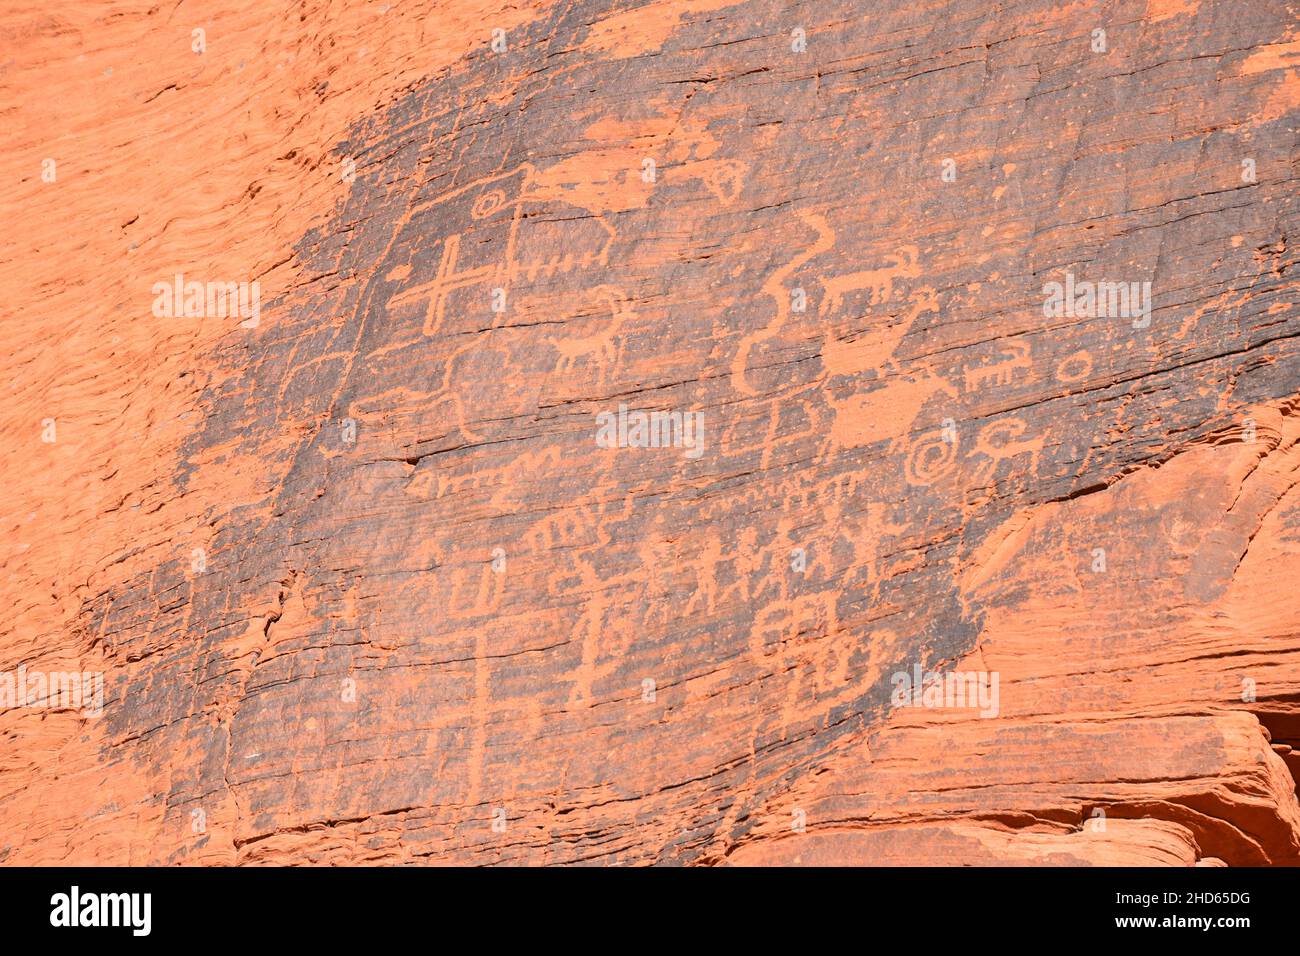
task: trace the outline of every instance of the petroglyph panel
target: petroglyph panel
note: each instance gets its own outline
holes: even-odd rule
[[[351,162],[356,174],[311,193],[311,221],[286,242],[267,231],[264,263],[293,262],[251,330],[231,321],[192,354],[201,374],[179,386],[196,408],[152,469],[118,469],[123,450],[96,446],[88,508],[139,514],[33,572],[32,582],[68,581],[66,620],[15,624],[97,659],[111,680],[105,716],[79,746],[89,768],[59,810],[35,806],[55,781],[33,778],[30,795],[0,794],[0,818],[66,834],[66,859],[165,862],[707,863],[784,858],[793,804],[832,857],[838,828],[871,830],[870,853],[918,853],[890,828],[922,825],[976,853],[1021,860],[988,826],[1080,825],[1091,808],[1202,807],[1211,792],[1238,838],[1174,810],[1124,832],[1158,832],[1168,859],[1300,860],[1300,814],[1280,749],[1254,762],[1258,722],[1290,715],[1300,695],[1293,601],[1250,598],[1273,575],[1297,571],[1296,384],[1300,378],[1294,65],[1260,58],[1296,31],[1283,6],[1191,4],[1179,14],[1017,1],[990,18],[969,4],[575,1],[515,12],[500,52],[477,17],[453,53],[351,100],[342,133],[312,145],[320,169]],[[998,714],[899,705],[896,674],[1001,673]],[[1133,767],[1115,751],[1160,745],[1172,727],[1193,742],[1158,767]],[[1045,301],[1069,283],[1133,283],[1134,295]],[[1225,664],[1217,691],[1198,666],[1244,645],[1255,665]],[[140,838],[126,851],[90,821],[130,817]],[[1107,56],[1091,51],[1086,26],[1113,21]],[[144,250],[161,276],[183,252],[166,244]],[[1240,699],[1241,677],[1264,681],[1254,701]],[[601,413],[621,424],[598,442]],[[212,837],[193,839],[198,808]],[[15,860],[51,859],[25,844]]]

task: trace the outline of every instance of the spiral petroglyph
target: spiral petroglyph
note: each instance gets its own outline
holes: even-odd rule
[[[958,457],[957,440],[951,435],[945,435],[941,429],[923,435],[914,441],[906,454],[905,465],[905,476],[908,483],[918,487],[927,487],[943,479],[952,473],[957,463]]]

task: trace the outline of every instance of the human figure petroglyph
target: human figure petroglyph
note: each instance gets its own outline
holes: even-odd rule
[[[608,522],[599,522],[597,527],[598,541],[581,553],[573,552],[570,557],[583,598],[575,633],[580,635],[581,658],[568,699],[568,707],[591,707],[593,700],[594,686],[597,680],[608,677],[616,672],[642,630],[641,624],[627,620],[641,610],[635,596],[641,594],[646,584],[642,569],[634,562],[628,571],[612,575],[603,567],[597,567],[597,559],[609,546]]]
[[[694,583],[691,596],[685,607],[684,612],[687,616],[697,612],[697,608],[700,604],[704,613],[711,614],[716,611],[718,594],[717,569],[722,556],[722,544],[717,535],[711,535],[704,548],[696,558],[683,560],[683,566],[692,573]]]
[[[575,554],[573,558],[585,597],[581,607],[581,613],[574,630],[580,635],[581,656],[568,699],[569,708],[592,706],[593,686],[599,674],[597,664],[605,614],[609,604],[606,588],[607,584],[588,559]]]
[[[675,550],[672,542],[657,533],[651,533],[642,538],[636,546],[642,578],[645,609],[644,621],[647,626],[657,621],[666,622],[672,619],[672,605],[671,598],[673,591],[672,572],[676,567]]]
[[[499,609],[505,587],[505,575],[496,573],[488,561],[481,564],[475,563],[449,570],[450,583],[447,604],[448,612],[457,617],[471,617],[492,614]]]
[[[735,600],[742,606],[746,606],[752,599],[752,585],[766,557],[758,543],[759,535],[757,529],[747,526],[741,533],[727,561],[731,567],[733,577],[731,583],[724,586],[721,591],[720,600],[724,602]]]
[[[779,581],[779,592],[784,596],[786,587],[782,562],[788,553],[788,539],[782,529],[770,547],[759,546],[759,532],[751,527],[743,530],[736,541],[728,547],[718,535],[711,536],[696,558],[681,561],[681,566],[691,574],[691,597],[684,608],[687,615],[695,612],[697,601],[702,601],[705,613],[713,613],[733,599],[741,610],[752,601],[760,597],[768,587]],[[770,559],[777,575],[758,575],[759,570]],[[725,568],[730,575],[720,573]]]
[[[877,566],[881,540],[902,534],[908,530],[908,525],[894,522],[889,516],[889,506],[882,502],[871,502],[850,508],[843,502],[834,502],[828,510],[828,522],[832,528],[831,543],[844,542],[852,549],[852,558],[840,577],[847,584],[871,582],[877,586],[880,578]]]

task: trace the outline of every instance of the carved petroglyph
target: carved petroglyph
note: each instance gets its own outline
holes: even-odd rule
[[[563,373],[573,371],[581,362],[593,362],[596,368],[598,381],[604,384],[609,368],[618,363],[620,333],[625,324],[635,316],[628,298],[621,290],[609,285],[602,285],[588,291],[588,296],[600,314],[608,313],[609,321],[604,323],[592,335],[560,339],[553,343],[560,354],[555,371]]]
[[[817,636],[832,633],[838,630],[835,591],[825,591],[770,603],[757,614],[750,632],[751,655],[757,661],[780,654],[788,648],[802,641],[815,640]]]
[[[515,267],[516,247],[523,208],[523,197],[535,171],[531,164],[525,164],[509,172],[481,179],[410,209],[405,228],[433,216],[446,234],[438,254],[438,264],[433,279],[407,288],[388,298],[388,309],[393,312],[413,303],[426,304],[422,329],[425,336],[437,335],[442,326],[452,293],[474,287],[507,289]],[[489,313],[488,297],[484,294],[480,311]],[[470,236],[466,256],[462,258],[462,241]]]
[[[827,402],[834,416],[828,437],[831,449],[862,447],[897,437],[901,422],[915,421],[927,403],[941,394],[955,400],[957,392],[946,380],[926,369],[915,369],[906,373],[898,373],[891,362],[884,366],[885,373],[894,373],[881,386],[840,398],[828,392]]]
[[[461,50],[455,23],[414,72],[398,62],[385,83],[338,83],[287,105],[334,112],[295,127],[296,163],[267,136],[208,212],[236,212],[233,234],[191,215],[136,251],[162,270],[173,253],[211,260],[199,239],[215,235],[284,291],[258,335],[199,339],[160,328],[165,354],[138,394],[101,394],[104,376],[140,349],[93,356],[88,397],[15,354],[16,393],[39,398],[19,418],[59,417],[59,446],[32,446],[104,493],[101,509],[20,519],[36,505],[11,508],[14,539],[59,547],[35,579],[18,559],[9,629],[105,650],[121,668],[122,703],[89,739],[68,724],[71,767],[102,757],[122,774],[26,775],[5,819],[57,837],[35,861],[145,848],[149,862],[713,863],[764,834],[763,815],[802,786],[834,798],[804,805],[810,832],[988,811],[988,820],[1069,819],[1069,802],[999,782],[990,754],[1008,740],[1037,748],[1083,696],[1131,714],[1156,680],[1092,686],[1137,665],[1100,656],[1097,673],[1051,652],[1089,656],[1088,621],[1136,648],[1144,607],[1109,609],[1131,575],[1087,576],[1087,603],[1065,606],[1075,566],[1104,544],[1116,569],[1146,561],[1145,583],[1178,582],[1186,555],[1139,547],[1166,501],[1188,498],[1187,527],[1225,528],[1228,558],[1247,553],[1235,603],[1188,609],[1230,639],[1286,633],[1284,614],[1256,618],[1249,571],[1279,557],[1268,504],[1241,480],[1286,486],[1272,420],[1259,416],[1259,448],[1204,437],[1213,417],[1241,426],[1240,402],[1266,406],[1295,390],[1295,317],[1285,123],[1205,133],[1253,101],[1234,68],[1123,73],[1081,112],[1077,83],[1033,84],[1060,56],[1051,43],[1016,43],[1005,84],[959,68],[900,82],[873,37],[906,37],[918,63],[950,55],[952,35],[903,5],[877,5],[867,32],[824,10],[797,59],[778,58],[790,29],[751,5],[702,16],[616,8],[636,53],[616,60],[578,52],[584,32],[615,8],[516,4],[507,55]],[[1048,680],[1061,709],[1011,697],[998,741],[956,737],[961,715],[887,714],[891,672],[956,667],[970,654]],[[1044,322],[1018,307],[1041,273],[1082,265],[1160,278],[1152,332],[1136,336],[1128,323]],[[603,448],[592,439],[592,411],[703,408],[712,437],[701,461]],[[331,145],[311,138],[372,101],[339,150],[365,159],[348,190],[307,189],[286,218],[274,198]],[[898,189],[915,131],[897,120],[920,118],[961,164],[961,187]],[[206,804],[221,834],[189,859],[149,810]],[[1130,115],[1141,96],[1164,112],[1113,151],[1090,149]],[[1056,137],[988,118],[1032,91],[1033,119],[1059,120]],[[1191,19],[1146,35],[1164,60],[1182,61]],[[170,532],[188,567],[190,547],[207,549],[206,570],[179,575],[160,551]],[[1196,646],[1167,660],[1256,668],[1259,654],[1222,657]],[[50,792],[80,780],[105,791],[50,814]],[[1162,175],[1134,180],[1113,162],[1156,149]],[[1181,773],[1138,795],[1205,801]],[[146,204],[103,248],[168,220]],[[681,37],[642,55],[653,19],[682,25]],[[1259,182],[1236,189],[1236,150],[1259,156]],[[1228,98],[1200,118],[1177,100],[1216,90]],[[161,426],[177,401],[202,412],[181,430]],[[1072,35],[1069,14],[1038,23],[1045,35]],[[289,566],[301,575],[295,598],[276,600]],[[354,673],[359,692],[340,708],[337,683]],[[926,101],[948,97],[963,110],[935,118]],[[1062,779],[1083,779],[1074,745]],[[1131,780],[1086,766],[1086,781]],[[92,411],[122,405],[119,428]],[[976,189],[1000,165],[1004,184]]]
[[[735,159],[702,161],[690,164],[692,171],[717,199],[724,206],[730,206],[738,198],[743,187],[744,175],[747,170],[747,165]]]
[[[990,386],[1006,386],[1011,385],[1018,371],[1028,373],[1032,369],[1031,350],[1029,343],[1022,339],[1011,339],[1006,342],[1006,348],[1001,352],[999,361],[986,365],[970,365],[964,370],[963,379],[965,390],[971,392]]]
[[[932,485],[952,472],[957,461],[957,442],[955,438],[947,435],[941,429],[927,432],[913,442],[905,457],[905,477],[909,484],[920,487]]]
[[[528,255],[526,250],[548,234],[549,223],[525,223],[525,205],[538,200],[531,190],[536,174],[535,166],[525,163],[510,171],[485,178],[413,207],[405,220],[421,229],[426,218],[433,217],[446,235],[442,241],[433,278],[401,290],[388,299],[388,310],[397,312],[412,304],[424,304],[423,335],[434,336],[441,330],[455,293],[474,288],[477,298],[466,304],[466,313],[492,315],[491,327],[504,325],[506,309],[491,309],[491,291],[499,288],[508,302],[513,282],[522,278],[528,281],[607,266],[616,230],[602,215],[591,217],[598,229],[585,243],[578,234],[578,248],[546,255]],[[571,243],[576,236],[571,230],[563,235]]]
[[[840,591],[833,587],[767,604],[755,617],[750,633],[750,660],[765,670],[789,675],[779,712],[773,716],[773,728],[783,739],[805,716],[812,705],[822,708],[848,703],[860,696],[867,671],[854,658],[861,656],[866,643],[856,630],[842,625],[837,605]]]
[[[1262,281],[1267,289],[1267,280],[1276,279],[1287,271],[1287,239],[1284,234],[1274,242],[1262,244],[1254,249],[1250,260],[1245,260],[1225,289],[1185,317],[1174,339],[1184,340],[1192,330],[1198,327],[1201,319],[1208,314],[1222,318],[1239,313],[1257,294]],[[1284,308],[1289,311],[1291,307],[1288,303]],[[1248,278],[1249,282],[1241,283]]]
[[[539,171],[527,162],[503,172],[491,175],[412,206],[398,221],[391,243],[406,260],[388,269],[385,279],[405,285],[387,298],[386,309],[394,316],[422,314],[421,334],[441,338],[452,351],[439,358],[433,372],[435,387],[427,396],[421,416],[468,444],[485,440],[484,428],[473,421],[484,416],[486,404],[482,386],[471,393],[462,386],[465,381],[495,382],[502,405],[524,407],[525,397],[509,390],[506,369],[526,369],[539,346],[527,330],[529,310],[579,303],[570,334],[551,343],[558,353],[557,372],[568,373],[586,364],[602,383],[619,357],[619,347],[626,323],[634,317],[628,296],[604,281],[616,230],[606,218],[597,214],[572,217],[539,214],[560,200],[540,196],[534,187]],[[568,288],[542,288],[544,282],[573,276]],[[432,276],[420,282],[421,263],[436,263]],[[570,287],[589,276],[593,284],[586,289]],[[528,206],[536,206],[540,213],[525,215]],[[514,326],[511,315],[526,316]]]
[[[1085,380],[1093,369],[1093,362],[1091,354],[1086,350],[1080,350],[1065,357],[1058,362],[1055,369],[1055,376],[1058,381],[1068,384],[1073,384]]]
[[[825,387],[823,391],[829,422],[815,422],[826,437],[820,443],[819,460],[835,450],[866,445],[894,435],[897,421],[911,421],[927,401],[940,392],[956,397],[951,385],[927,369],[913,368],[903,372],[892,358],[897,345],[917,318],[927,312],[938,312],[937,292],[930,287],[914,290],[910,304],[899,320],[845,342],[828,329],[823,335],[822,357],[827,381],[837,376],[857,376],[869,371],[890,379],[884,386],[846,394]],[[836,248],[836,233],[821,214],[801,213],[801,218],[815,232],[813,243],[768,276],[762,290],[775,303],[776,315],[765,327],[743,337],[731,366],[732,387],[747,397],[759,394],[747,379],[753,348],[778,336],[791,316],[791,291],[789,284],[798,270],[817,256]],[[882,306],[894,298],[898,281],[920,276],[919,249],[914,245],[903,245],[897,253],[887,255],[883,266],[832,276],[821,281],[824,293],[819,315],[824,323],[834,319],[852,295],[865,292],[871,305]],[[790,396],[774,396],[767,407],[768,431],[760,466],[767,469],[771,462],[784,405]],[[809,411],[808,421],[821,419],[820,413]]]
[[[766,326],[742,337],[731,367],[731,384],[739,394],[753,397],[759,393],[746,382],[750,353],[755,346],[777,336],[789,317],[791,305],[787,280],[803,265],[818,255],[833,248],[835,243],[835,233],[821,214],[800,211],[800,218],[815,232],[816,240],[769,276],[762,285],[763,293],[772,299],[776,307],[776,314]]]
[[[1041,436],[1031,440],[1021,440],[1028,427],[1022,418],[1009,418],[985,425],[978,433],[970,458],[978,459],[972,472],[972,477],[977,486],[985,485],[995,477],[998,467],[1005,461],[1013,461],[1024,455],[1031,456],[1027,472],[1031,476],[1037,472],[1039,455],[1043,442]]]
[[[545,238],[579,249],[575,254],[572,247],[562,253],[558,252],[548,257],[534,256],[509,264],[508,275],[512,280],[522,276],[532,283],[539,278],[548,279],[585,270],[593,270],[600,276],[609,263],[610,249],[617,236],[617,229],[601,214],[589,218],[594,227],[581,231],[576,225],[565,229],[561,223],[528,220],[524,246]]]
[[[958,392],[946,379],[925,367],[896,358],[897,348],[922,314],[939,312],[937,291],[932,287],[920,287],[910,290],[907,307],[893,319],[857,334],[850,340],[840,340],[828,331],[823,341],[822,356],[824,370],[823,391],[832,419],[823,453],[864,446],[896,438],[900,423],[914,421],[927,403],[941,394],[955,401]],[[916,274],[916,248],[908,246],[899,254],[888,258],[895,266],[855,273],[827,281],[826,288],[831,291],[824,309],[840,308],[849,292],[868,290],[881,306],[893,296],[895,279]],[[846,393],[836,380],[847,377],[856,380],[868,375],[867,385]]]
[[[828,316],[838,312],[849,294],[866,291],[870,294],[873,305],[882,305],[892,297],[895,280],[902,278],[915,278],[921,275],[918,259],[918,249],[914,246],[903,246],[899,253],[886,256],[887,266],[840,275],[825,280],[823,284],[827,297],[823,305],[823,313]]]
[[[928,487],[955,474],[959,462],[969,463],[969,477],[977,488],[991,482],[1002,462],[1015,460],[1025,455],[1029,455],[1028,474],[1036,474],[1043,438],[1021,439],[1027,430],[1027,423],[1021,418],[1008,418],[984,425],[965,454],[959,454],[960,439],[955,429],[940,428],[928,431],[911,443],[906,453],[904,471],[907,482],[916,487]]]

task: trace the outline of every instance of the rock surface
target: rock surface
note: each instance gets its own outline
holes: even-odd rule
[[[8,140],[0,195],[14,234],[0,256],[5,303],[0,671],[103,673],[103,714],[48,698],[0,709],[0,860],[13,864],[498,863],[1268,865],[1300,863],[1300,590],[1300,293],[1296,281],[1300,10],[1294,1],[1144,0],[986,4],[687,0],[594,2],[210,3],[202,11],[119,0],[0,12],[0,84]],[[158,297],[179,273],[187,281],[260,284],[258,313],[159,316]],[[619,408],[682,415],[681,447],[597,440]],[[1128,303],[1051,310],[1052,283],[1137,283]]]

